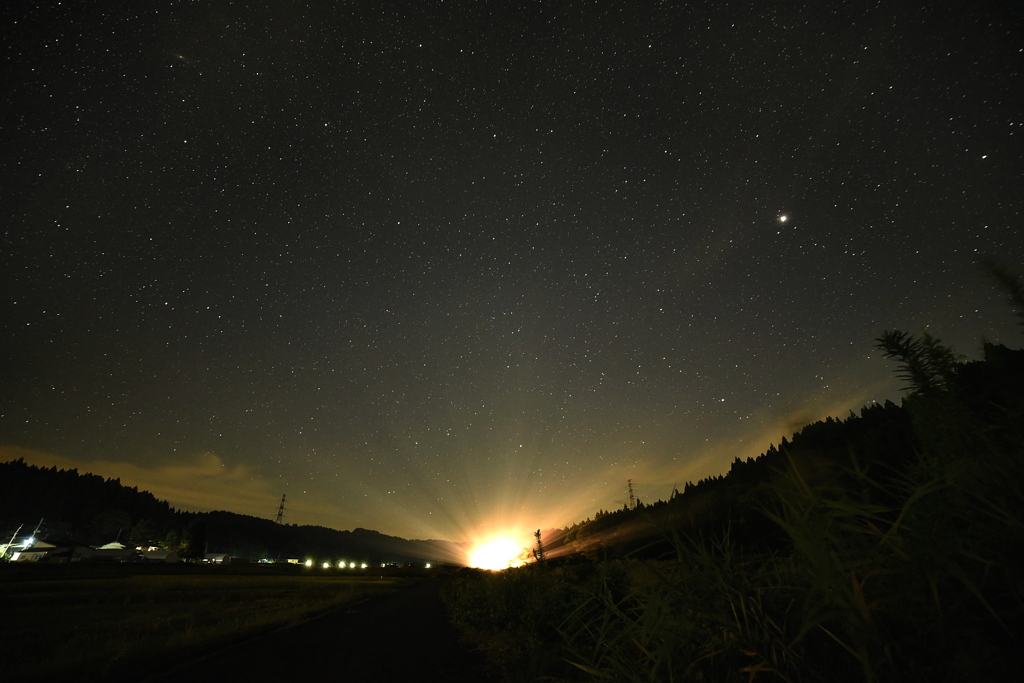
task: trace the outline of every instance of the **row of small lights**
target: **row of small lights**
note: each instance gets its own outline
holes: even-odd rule
[[[362,563],[358,565],[354,562],[347,563],[344,561],[339,561],[336,566],[339,569],[353,569],[357,568],[366,569],[369,565],[366,563]],[[305,562],[305,567],[314,567],[314,560],[308,558]],[[335,567],[329,562],[322,562],[322,568],[329,569]],[[430,563],[426,563],[424,568],[430,569],[432,565]],[[384,568],[388,566],[387,564],[380,564],[381,568]]]

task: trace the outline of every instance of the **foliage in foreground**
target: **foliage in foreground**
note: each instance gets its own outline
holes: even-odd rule
[[[781,453],[783,467],[746,489],[747,508],[734,505],[710,536],[695,524],[665,525],[665,517],[648,516],[661,538],[644,547],[629,545],[625,554],[606,547],[604,560],[552,567],[541,563],[493,575],[470,574],[449,588],[453,616],[505,668],[507,680],[662,681],[941,681],[996,680],[1012,672],[1024,625],[1024,578],[1019,561],[1024,547],[1024,352],[986,345],[984,360],[965,364],[935,340],[888,332],[879,341],[880,349],[899,364],[910,391],[897,417],[911,429],[906,443],[848,441],[842,453]],[[752,542],[748,525],[738,537],[728,531],[730,523],[745,523],[752,504],[776,532],[769,542]],[[829,429],[857,434],[836,421]]]

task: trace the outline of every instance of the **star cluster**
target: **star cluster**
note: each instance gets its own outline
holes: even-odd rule
[[[13,2],[3,7],[3,292],[0,444],[45,464],[70,463],[87,472],[131,463],[157,494],[165,468],[196,466],[197,479],[218,482],[198,505],[272,517],[282,491],[291,499],[290,521],[415,536],[464,537],[480,525],[562,526],[623,502],[628,477],[644,499],[666,497],[677,483],[719,473],[807,422],[899,395],[899,386],[872,343],[883,329],[928,330],[970,356],[984,339],[1019,344],[1011,312],[976,260],[988,255],[1012,268],[1024,262],[1021,236],[1024,42],[1021,18],[1000,3],[899,5],[586,2],[164,2],[141,3]]]

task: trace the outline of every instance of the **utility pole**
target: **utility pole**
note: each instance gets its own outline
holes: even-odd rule
[[[283,521],[285,509],[286,498],[286,494],[283,494],[281,499],[276,518],[276,524],[281,525]]]
[[[636,500],[631,479],[628,479],[627,482],[628,498],[629,502],[629,509],[632,510],[636,508]]]
[[[24,525],[25,524],[21,524],[15,531],[12,535],[11,539],[3,550],[2,557],[5,557],[9,554],[10,548],[13,544],[18,534]]]

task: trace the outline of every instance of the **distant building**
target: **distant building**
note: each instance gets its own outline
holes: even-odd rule
[[[176,563],[180,560],[177,553],[173,551],[163,550],[144,550],[139,552],[139,561],[145,563]]]
[[[112,548],[108,547],[94,548],[76,547],[71,561],[107,562],[124,563],[134,562],[138,560],[138,552],[133,548]]]
[[[31,547],[13,551],[11,555],[11,561],[20,562],[37,562],[46,559],[53,551],[57,550],[57,546],[41,541],[36,541]]]

